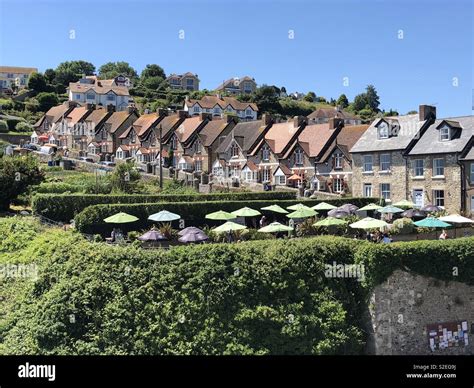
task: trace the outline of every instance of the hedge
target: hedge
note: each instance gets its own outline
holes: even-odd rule
[[[187,226],[194,226],[213,225],[217,223],[204,218],[206,214],[221,210],[230,212],[246,206],[259,210],[264,207],[277,203],[284,208],[301,202],[301,200],[281,200],[267,199],[269,200],[223,201],[169,202],[149,203],[127,204],[104,204],[91,206],[86,208],[75,217],[75,224],[77,229],[83,233],[92,234],[101,234],[104,236],[110,233],[114,225],[104,223],[103,220],[109,216],[120,212],[124,212],[137,216],[139,220],[131,224],[123,225],[122,229],[127,230],[139,230],[149,228],[152,224],[147,220],[149,216],[162,210],[166,210],[180,215]],[[374,198],[347,198],[328,201],[337,206],[350,202],[360,207],[372,202]],[[303,200],[307,206],[313,206],[321,202],[321,200],[311,200]],[[285,219],[284,215],[279,215]]]
[[[286,200],[295,198],[295,193],[287,192],[277,192],[247,192],[235,193],[187,194],[168,194],[148,195],[120,194],[122,195],[106,194],[37,194],[33,197],[32,208],[35,214],[42,215],[54,220],[66,222],[72,219],[77,214],[89,206],[98,204],[143,203],[170,202],[218,201],[225,201],[229,200],[242,201],[261,199],[264,200]]]

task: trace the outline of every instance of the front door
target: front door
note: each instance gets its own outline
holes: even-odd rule
[[[416,207],[419,208],[423,207],[424,205],[424,193],[422,189],[414,189],[413,192],[413,202],[414,202]]]

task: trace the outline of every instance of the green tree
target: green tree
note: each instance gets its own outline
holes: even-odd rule
[[[38,162],[36,158],[29,156],[21,156],[5,157],[0,158],[0,187],[2,188],[0,191],[0,210],[5,211],[9,209],[11,202],[19,196],[27,191],[30,186],[40,184],[44,179],[44,173],[40,170]]]
[[[38,100],[39,107],[38,105],[38,110],[44,112],[48,111],[51,107],[58,105],[59,101],[57,95],[54,93],[49,93],[41,92],[43,93],[39,93],[36,97],[37,102]]]
[[[355,96],[353,104],[353,109],[357,112],[365,108],[367,104],[366,94],[364,93],[362,93]]]
[[[30,89],[36,92],[37,93],[39,93],[47,91],[47,84],[46,79],[42,74],[34,72],[35,73],[32,73],[28,81],[28,89]]]
[[[155,77],[160,77],[163,79],[167,78],[163,68],[156,64],[148,64],[142,72],[141,75],[141,80],[144,80],[148,78]]]
[[[309,92],[305,95],[304,100],[310,102],[314,102],[316,99],[316,94],[313,92],[311,91]]]
[[[54,69],[46,69],[44,73],[44,77],[45,77],[47,82],[51,84],[55,84],[56,72]]]
[[[146,89],[155,90],[159,89],[163,83],[164,79],[162,77],[156,76],[152,76],[154,77],[149,77],[141,81],[141,83]]]
[[[18,122],[15,127],[15,131],[21,133],[32,133],[33,129],[33,126],[29,123],[25,121],[21,121],[23,122]]]
[[[369,84],[366,88],[365,97],[366,95],[366,102],[369,106],[371,110],[375,112],[379,112],[380,99],[374,86]]]
[[[337,100],[337,105],[343,108],[344,109],[348,107],[349,106],[349,102],[345,94],[341,94]]]
[[[114,169],[111,175],[110,180],[113,191],[117,191],[125,193],[131,193],[136,192],[139,180],[140,180],[140,174],[137,170],[135,164],[135,163],[130,162],[118,164]]]
[[[95,71],[95,67],[92,63],[81,60],[76,60],[74,61],[69,61],[63,62],[58,65],[56,69],[56,73],[71,73],[78,77],[78,79],[83,75],[93,75]]]
[[[116,62],[109,62],[102,65],[99,69],[99,77],[102,79],[111,79],[119,75],[123,75],[129,78],[134,82],[138,79],[138,75],[135,69],[130,66],[128,62],[120,61]]]

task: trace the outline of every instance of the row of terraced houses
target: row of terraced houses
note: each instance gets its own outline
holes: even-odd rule
[[[70,156],[86,156],[96,160],[113,160],[117,162],[133,159],[148,171],[155,173],[161,157],[164,166],[204,176],[217,183],[236,182],[261,189],[263,183],[278,186],[304,186],[311,192],[317,192],[383,198],[388,202],[409,199],[421,207],[429,203],[444,207],[449,211],[474,215],[474,185],[473,116],[446,118],[436,118],[436,107],[421,104],[418,114],[378,118],[369,125],[363,125],[358,118],[338,108],[319,109],[307,117],[299,116],[280,123],[263,113],[257,121],[258,107],[254,104],[240,102],[231,97],[207,96],[200,100],[186,100],[183,109],[176,112],[162,109],[140,115],[133,106],[119,112],[111,105],[105,107],[89,104],[79,104],[73,101],[51,108],[36,124],[32,139],[33,143],[53,143],[67,150]]]

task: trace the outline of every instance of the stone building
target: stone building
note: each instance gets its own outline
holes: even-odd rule
[[[409,161],[406,155],[413,147],[424,132],[436,119],[436,108],[428,105],[420,105],[419,114],[378,118],[374,121],[351,149],[353,164],[353,185],[352,190],[354,196],[384,198],[388,203],[395,202],[405,199],[412,199],[409,189],[408,173]]]
[[[420,207],[431,204],[445,208],[450,213],[458,213],[466,210],[465,196],[463,192],[463,175],[460,159],[468,146],[474,133],[474,116],[461,117],[441,119],[437,120],[424,131],[420,138],[414,146],[408,153],[409,167],[407,171],[408,192],[409,198]]]
[[[474,135],[464,154],[461,158],[462,180],[461,191],[464,202],[464,208],[461,209],[466,213],[467,216],[472,218],[474,215]]]

